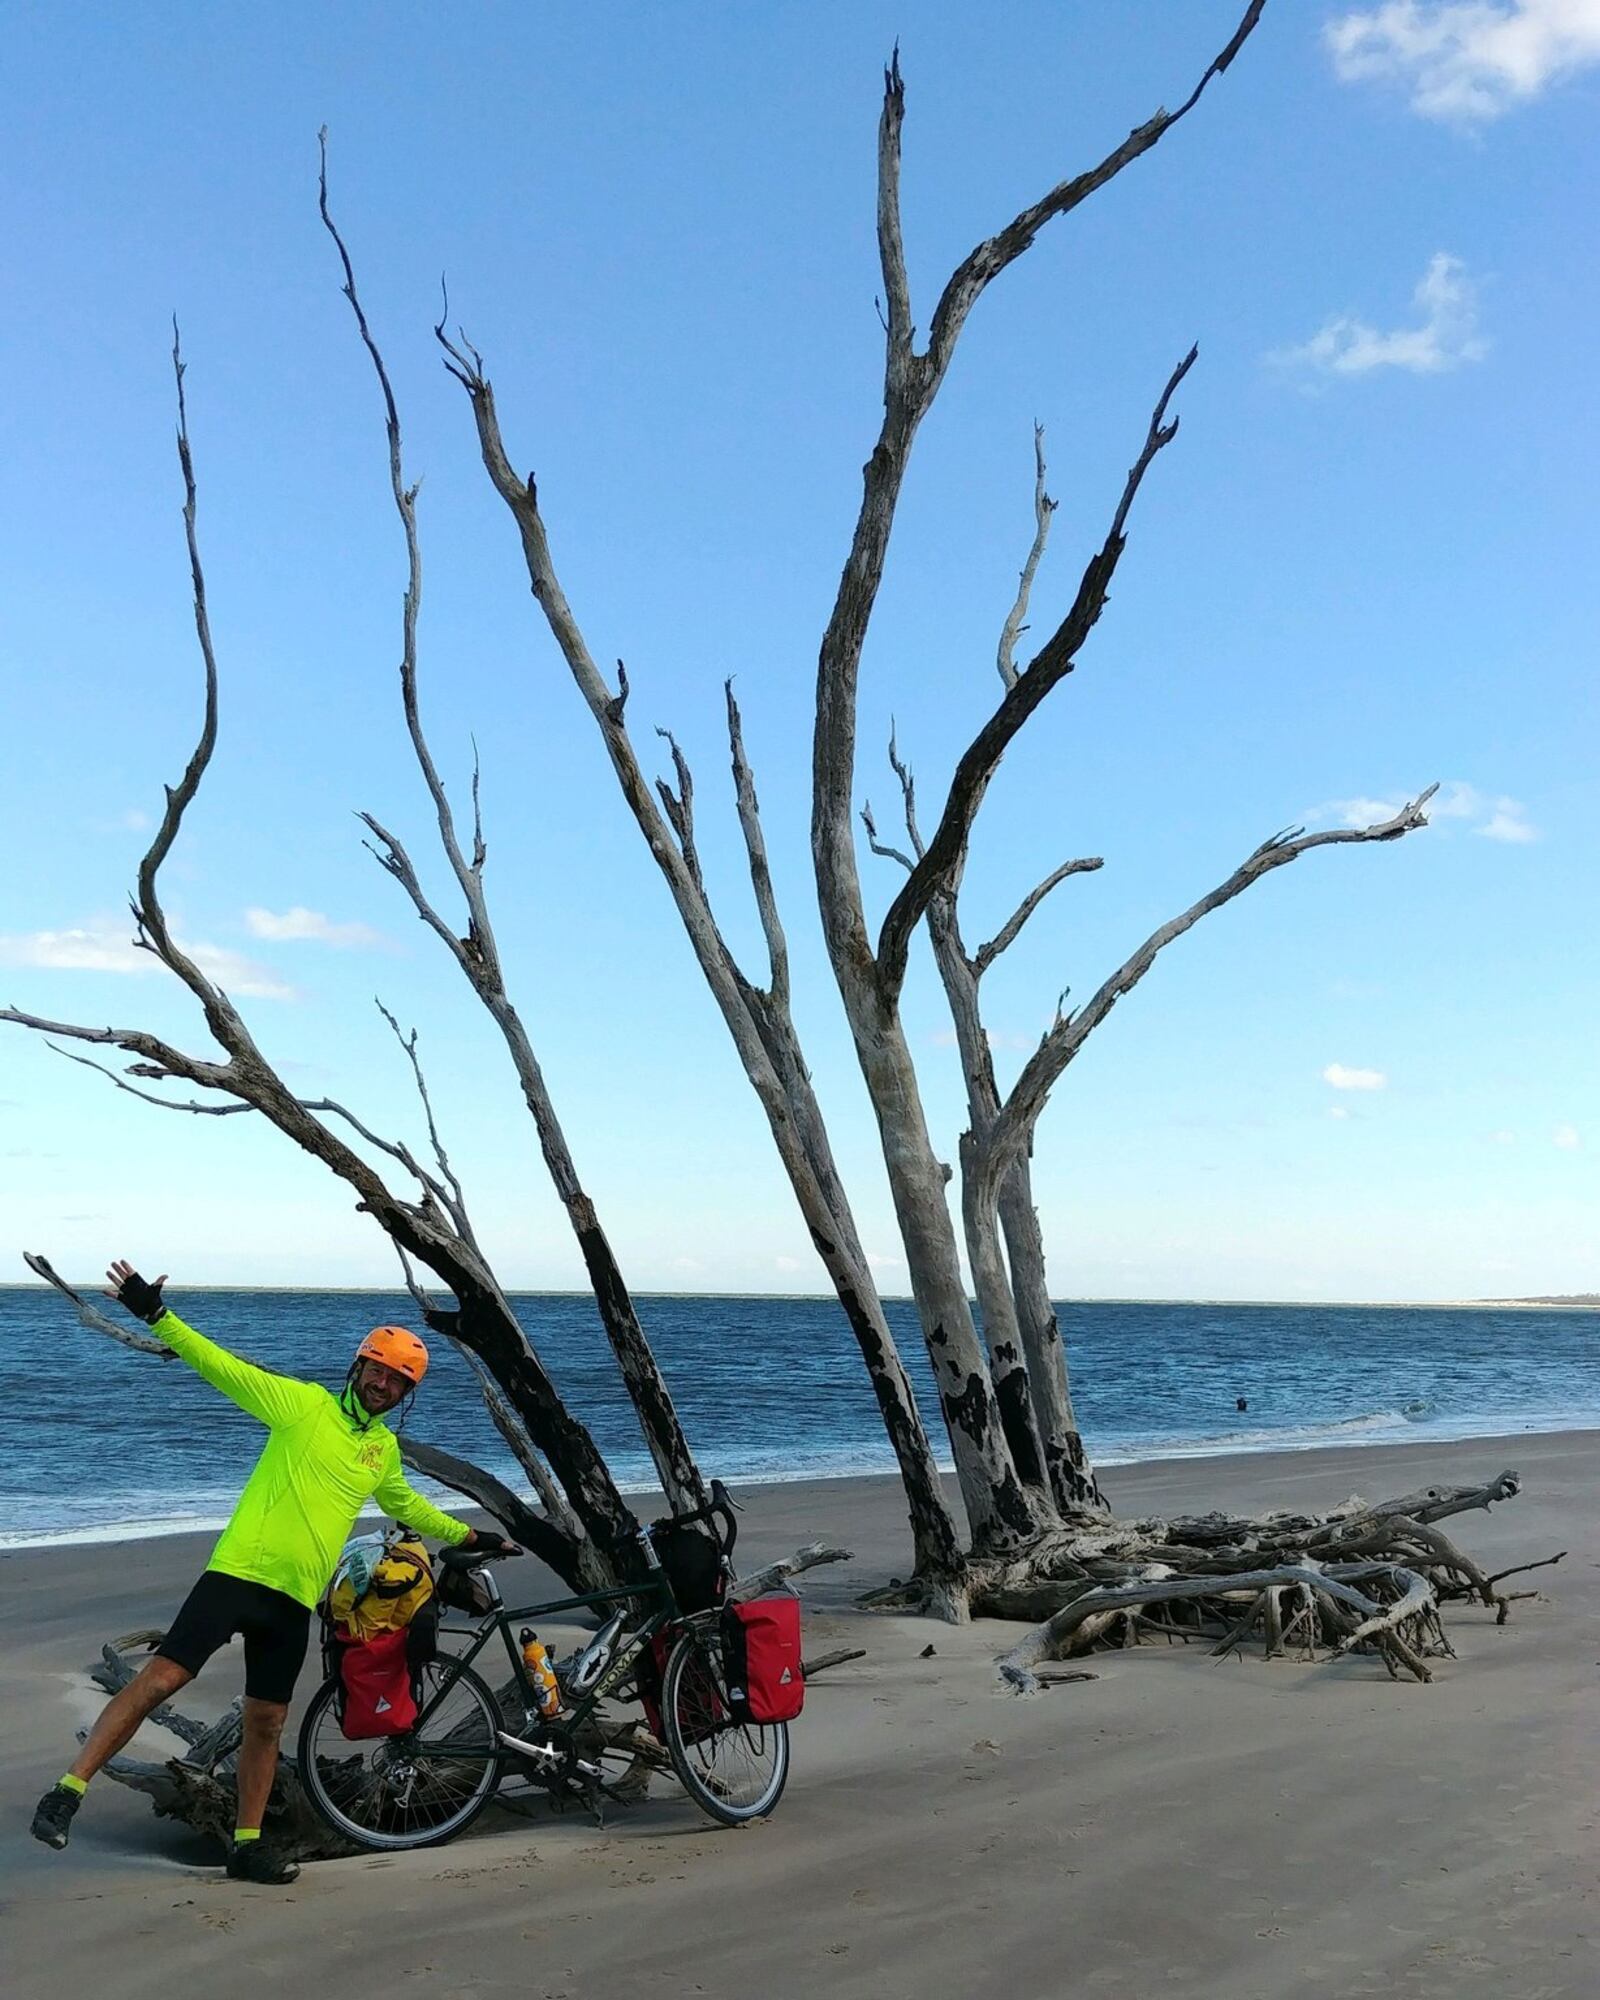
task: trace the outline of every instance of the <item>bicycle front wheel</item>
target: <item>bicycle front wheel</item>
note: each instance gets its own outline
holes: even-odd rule
[[[721,1637],[715,1629],[685,1631],[668,1658],[663,1679],[661,1706],[666,1745],[675,1770],[689,1796],[712,1818],[728,1826],[742,1825],[772,1812],[781,1796],[789,1769],[788,1725],[737,1722],[729,1700]]]
[[[456,1837],[482,1813],[497,1791],[501,1768],[497,1740],[503,1721],[493,1694],[474,1672],[443,1656],[420,1669],[423,1706],[431,1705],[418,1730],[386,1738],[351,1740],[343,1735],[338,1718],[339,1681],[331,1676],[311,1699],[298,1736],[298,1761],[300,1780],[318,1813],[333,1828],[364,1849],[387,1851],[436,1845]]]

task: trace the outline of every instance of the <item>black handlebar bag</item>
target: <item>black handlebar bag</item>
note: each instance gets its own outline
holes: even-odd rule
[[[727,1578],[720,1546],[709,1534],[688,1522],[659,1522],[649,1530],[657,1557],[670,1582],[679,1610],[686,1616],[713,1609],[724,1600]]]

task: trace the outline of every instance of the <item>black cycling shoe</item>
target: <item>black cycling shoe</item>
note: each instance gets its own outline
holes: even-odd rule
[[[229,1879],[270,1886],[283,1886],[294,1882],[300,1871],[299,1864],[282,1858],[271,1846],[259,1839],[254,1841],[236,1842],[231,1848],[226,1866],[226,1873]]]
[[[33,1837],[55,1850],[64,1849],[69,1842],[71,1821],[82,1803],[83,1794],[59,1783],[42,1797],[36,1809],[31,1828]]]

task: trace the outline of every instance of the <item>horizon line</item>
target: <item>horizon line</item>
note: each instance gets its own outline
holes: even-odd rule
[[[1330,1307],[1439,1310],[1508,1307],[1600,1309],[1600,1294],[1587,1293],[1415,1299],[1237,1297],[1105,1294],[1052,1296],[1052,1305],[1134,1305]],[[342,1296],[397,1295],[402,1288],[382,1285],[317,1285],[197,1283],[182,1287],[183,1292]],[[731,1299],[781,1302],[838,1303],[835,1292],[750,1292],[630,1288],[630,1295],[639,1299]],[[589,1288],[517,1287],[507,1287],[510,1298],[594,1299]],[[46,1292],[56,1289],[44,1281],[0,1281],[0,1292]],[[915,1304],[912,1294],[879,1293],[884,1303]],[[969,1295],[969,1304],[976,1307],[978,1301]]]

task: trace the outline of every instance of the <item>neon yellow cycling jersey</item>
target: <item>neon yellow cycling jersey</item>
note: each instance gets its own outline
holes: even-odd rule
[[[197,1373],[269,1429],[268,1439],[206,1568],[266,1586],[314,1608],[326,1587],[361,1508],[369,1499],[419,1532],[452,1546],[463,1541],[471,1530],[415,1492],[403,1476],[397,1440],[385,1425],[367,1415],[349,1390],[339,1397],[321,1386],[271,1372],[235,1356],[185,1324],[169,1309],[151,1330]]]

